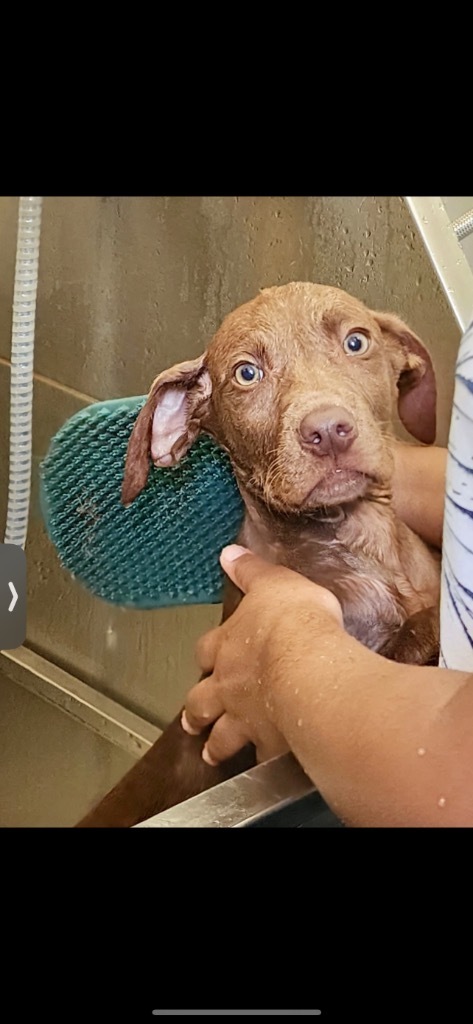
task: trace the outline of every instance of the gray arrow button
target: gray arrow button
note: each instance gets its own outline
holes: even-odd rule
[[[5,544],[0,544],[0,649],[13,649],[22,645],[26,637],[26,558],[23,549],[17,545]]]

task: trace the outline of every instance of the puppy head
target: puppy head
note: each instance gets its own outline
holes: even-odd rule
[[[389,441],[396,402],[401,421],[412,435],[426,444],[435,440],[435,379],[431,359],[419,338],[395,315],[374,312],[340,289],[306,283],[295,283],[266,290],[227,316],[202,357],[164,371],[154,381],[147,400],[136,421],[128,447],[122,498],[127,504],[144,488],[151,458],[156,466],[175,465],[202,430],[211,434],[228,452],[240,485],[276,509],[288,512],[308,512],[313,508],[347,502],[388,486],[393,467]]]

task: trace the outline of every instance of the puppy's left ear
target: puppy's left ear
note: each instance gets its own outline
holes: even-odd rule
[[[424,444],[433,444],[436,436],[436,403],[437,395],[435,373],[430,355],[421,341],[400,318],[393,314],[376,312],[374,315],[386,339],[390,344],[393,365],[397,376],[398,400],[398,409],[400,420],[411,435]]]

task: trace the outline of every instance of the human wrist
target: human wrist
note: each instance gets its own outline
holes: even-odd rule
[[[320,649],[333,649],[348,636],[343,627],[338,603],[334,597],[335,605],[310,609],[305,605],[298,611],[292,606],[290,617],[286,612],[281,614],[267,638],[263,652],[261,677],[258,681],[265,699],[268,716],[275,726],[282,731],[281,724],[287,720],[287,702],[291,695],[303,694],[305,688],[313,686],[314,676],[320,668]]]

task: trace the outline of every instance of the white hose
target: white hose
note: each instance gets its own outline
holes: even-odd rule
[[[452,226],[459,241],[460,241],[473,233],[473,208],[452,222]]]
[[[39,255],[42,197],[20,197],[19,203],[16,262],[14,288],[11,356],[10,411],[10,431],[8,501],[5,543],[18,545],[24,548],[26,543],[31,485],[33,380],[35,324]]]

